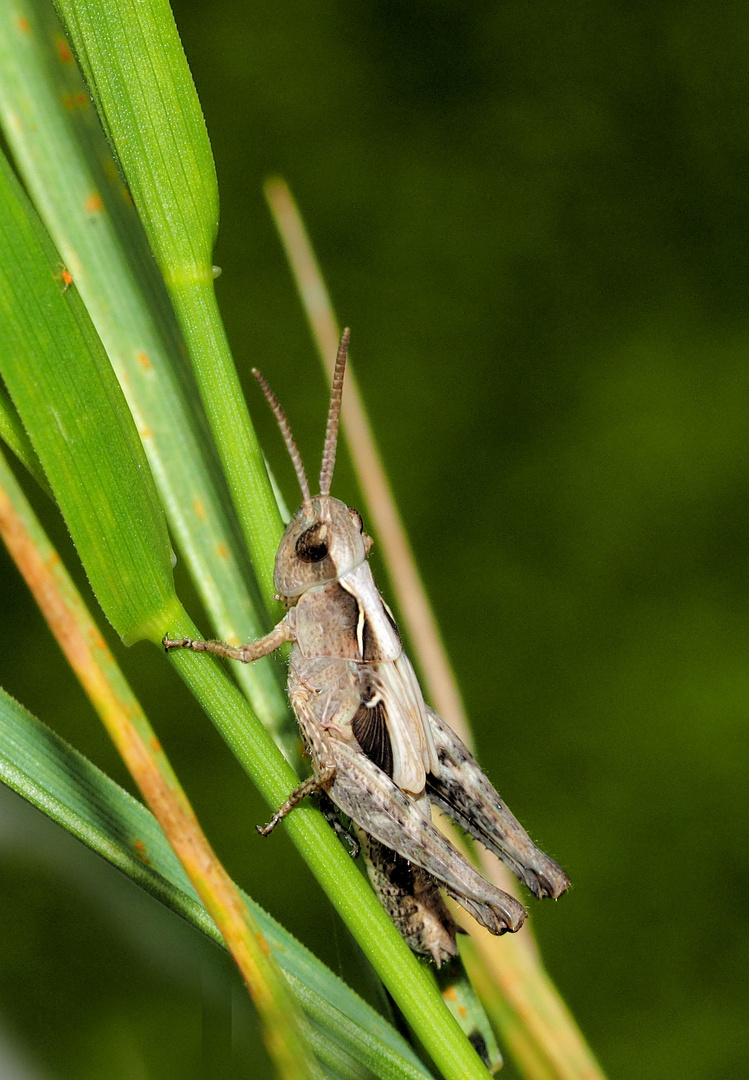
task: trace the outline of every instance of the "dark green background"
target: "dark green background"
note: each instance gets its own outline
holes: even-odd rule
[[[319,458],[327,392],[260,188],[268,173],[283,173],[298,197],[341,316],[353,329],[353,356],[382,450],[475,725],[482,762],[528,830],[568,869],[576,888],[557,905],[532,906],[533,921],[550,970],[611,1077],[739,1078],[747,1059],[747,712],[749,708],[748,497],[749,13],[708,5],[398,2],[287,4],[180,0],[175,11],[213,140],[222,198],[219,297],[242,374],[260,364],[283,400],[312,473]],[[11,795],[0,797],[0,1031],[41,1075],[58,1078],[265,1077],[268,1073],[249,1012],[222,956]],[[336,969],[366,988],[345,933],[281,833],[263,843],[252,828],[267,813],[159,655],[140,645],[120,654],[218,849],[237,878]],[[121,781],[122,769],[3,553],[0,601],[0,683]],[[294,504],[292,474],[256,389],[248,387],[264,444]],[[356,504],[358,495],[344,458],[334,492]],[[220,1063],[229,1023],[233,999],[234,1065]],[[201,1064],[201,1013],[210,1058]]]

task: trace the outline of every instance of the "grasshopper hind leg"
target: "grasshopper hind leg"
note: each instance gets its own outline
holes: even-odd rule
[[[348,852],[352,859],[357,859],[360,853],[361,846],[353,825],[349,822],[348,827],[341,822],[336,806],[322,789],[317,795],[321,812],[333,829],[338,837],[348,849]]]
[[[438,967],[457,956],[456,934],[461,931],[450,914],[440,893],[438,883],[425,871],[359,829],[369,879],[380,900],[409,947],[416,953],[430,957]]]

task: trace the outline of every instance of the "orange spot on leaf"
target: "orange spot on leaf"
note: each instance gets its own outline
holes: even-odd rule
[[[460,1005],[458,1009],[459,1014],[464,1018],[467,1014],[467,1010],[465,1006],[461,1005]]]
[[[137,358],[138,362],[143,369],[151,369],[152,365],[146,353],[141,352],[137,354]]]
[[[225,544],[219,544],[217,547],[217,552],[220,558],[225,559],[228,555],[228,550]]]
[[[456,1000],[457,996],[455,989],[453,987],[449,987],[443,992],[443,996],[446,1000],[451,1001]]]
[[[24,33],[28,33],[30,29],[30,25],[28,19],[24,17],[18,18],[18,25],[20,30]]]
[[[145,864],[150,865],[151,861],[147,854],[145,845],[140,840],[135,840],[132,845],[137,855]]]
[[[152,430],[148,427],[143,427],[139,432],[141,439],[146,440],[152,438]]]
[[[67,42],[64,38],[58,38],[56,42],[57,51],[60,59],[64,63],[68,63],[72,61],[72,53]]]
[[[196,498],[193,501],[193,507],[198,518],[205,521],[205,509],[204,505],[200,499]]]
[[[66,292],[74,280],[72,275],[68,269],[60,262],[60,272],[55,275],[56,280],[61,281],[63,284],[62,293]]]
[[[157,754],[161,753],[162,748],[159,740],[154,735],[149,741],[149,745],[152,751]]]
[[[85,210],[91,213],[100,212],[103,208],[103,203],[100,195],[98,192],[94,192],[85,202]]]
[[[108,649],[106,643],[102,635],[96,628],[91,628],[88,633],[88,638],[90,647],[95,649],[102,650]]]
[[[62,100],[63,107],[69,111],[81,110],[87,107],[89,102],[88,96],[82,91],[75,94],[69,94],[63,95]]]

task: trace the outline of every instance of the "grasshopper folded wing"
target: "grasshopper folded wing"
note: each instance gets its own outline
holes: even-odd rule
[[[439,774],[427,776],[427,793],[430,800],[471,835],[499,857],[537,898],[558,898],[570,887],[569,877],[556,862],[538,848],[502,800],[469,751],[451,728],[432,709],[427,709],[440,763]]]

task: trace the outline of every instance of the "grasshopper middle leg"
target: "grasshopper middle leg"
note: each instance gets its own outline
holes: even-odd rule
[[[293,791],[276,812],[269,823],[263,826],[257,825],[256,830],[263,836],[269,835],[282,820],[306,797],[326,788],[335,777],[336,767],[333,765],[317,774],[309,777]]]
[[[296,683],[290,694],[291,703],[298,720],[304,741],[308,748],[313,762],[313,774],[294,790],[277,811],[266,826],[256,826],[260,835],[268,835],[276,826],[302,799],[319,791],[326,791],[334,781],[338,769],[330,738],[317,721],[308,701],[308,691]]]

